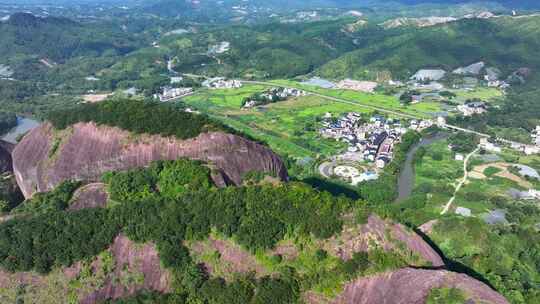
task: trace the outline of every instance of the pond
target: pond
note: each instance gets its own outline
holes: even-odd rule
[[[415,174],[413,166],[414,157],[418,149],[421,147],[430,145],[440,140],[442,140],[448,137],[448,135],[444,133],[437,133],[437,134],[428,136],[423,138],[415,145],[408,151],[405,162],[399,176],[398,181],[398,197],[395,202],[399,202],[408,199],[411,195],[414,187],[415,181]]]
[[[17,138],[21,135],[39,126],[40,122],[37,121],[30,118],[21,117],[17,117],[17,126],[10,131],[1,138],[3,140],[10,143],[15,144],[17,143]]]

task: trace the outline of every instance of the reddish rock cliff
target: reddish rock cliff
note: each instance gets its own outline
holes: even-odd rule
[[[142,290],[150,290],[163,293],[170,292],[171,278],[171,274],[166,270],[161,267],[158,253],[155,247],[151,242],[143,245],[138,245],[121,235],[115,239],[113,244],[109,250],[113,255],[115,264],[114,273],[107,278],[103,287],[95,291],[83,298],[80,302],[82,304],[98,303],[110,299],[117,299],[133,295]],[[115,282],[114,278],[120,278],[126,275],[124,270],[128,269],[132,277],[134,272],[140,274],[143,281],[138,283],[130,284],[126,286],[121,283]]]
[[[444,267],[444,262],[437,252],[416,233],[408,230],[402,225],[393,223],[387,220],[386,221],[375,215],[370,215],[366,225],[345,226],[343,231],[338,235],[323,241],[323,247],[332,254],[346,260],[351,258],[354,252],[367,251],[376,245],[388,251],[394,250],[399,243],[403,244],[406,249],[413,253],[417,254],[423,261],[428,262],[430,267]],[[411,266],[426,266],[421,264]]]
[[[72,299],[72,295],[76,295],[80,303],[86,304],[99,303],[109,299],[117,299],[130,296],[144,290],[149,290],[164,293],[170,292],[172,276],[169,271],[160,266],[160,259],[157,251],[153,243],[138,244],[131,241],[125,236],[119,235],[107,251],[111,258],[111,267],[110,272],[105,273],[98,271],[105,262],[101,257],[95,258],[90,264],[92,269],[91,273],[81,274],[83,267],[80,261],[69,267],[58,269],[47,275],[42,275],[32,272],[9,273],[0,269],[0,303],[14,303],[17,296],[15,291],[21,286],[26,286],[26,291],[23,298],[25,303],[69,303],[68,299]],[[140,280],[133,280],[137,276]]]
[[[102,183],[93,183],[84,186],[76,190],[70,203],[68,210],[73,211],[90,208],[106,207],[109,196],[106,189],[106,185]]]
[[[454,273],[442,270],[429,270],[406,268],[399,270],[361,279],[347,285],[343,293],[335,300],[331,303],[342,304],[370,304],[374,303],[381,304],[421,304],[425,303],[431,289],[444,287],[449,288],[456,288],[462,290],[468,300],[467,303],[505,304],[509,303],[505,298],[485,284],[463,274]]]
[[[98,181],[104,172],[115,170],[116,171],[145,166],[156,160],[172,160],[184,157],[209,162],[222,173],[213,176],[215,182],[220,186],[225,182],[240,185],[242,176],[249,171],[260,171],[272,173],[284,180],[288,179],[286,169],[281,159],[268,148],[235,135],[218,132],[201,134],[196,138],[188,140],[180,140],[147,135],[134,135],[118,128],[96,125],[92,123],[78,123],[67,130],[57,131],[48,123],[31,131],[16,147],[13,152],[13,166],[20,188],[27,199],[37,192],[49,191],[64,180],[69,179],[89,181]]]

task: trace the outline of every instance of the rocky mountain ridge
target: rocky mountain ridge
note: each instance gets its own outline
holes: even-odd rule
[[[287,171],[281,159],[268,148],[238,136],[220,132],[204,133],[193,139],[183,140],[146,135],[135,136],[129,132],[114,127],[98,126],[93,123],[78,123],[67,130],[59,131],[47,123],[29,132],[13,151],[13,167],[19,185],[26,198],[30,198],[34,193],[50,191],[61,182],[68,179],[80,180],[88,182],[98,182],[104,172],[127,170],[133,168],[144,167],[156,160],[172,160],[184,157],[207,162],[214,167],[212,177],[216,185],[223,186],[230,184],[238,185],[242,183],[243,175],[252,171],[266,172],[283,180],[288,180]]]

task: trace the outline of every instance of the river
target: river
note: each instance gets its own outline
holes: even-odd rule
[[[21,117],[17,117],[17,126],[11,130],[1,138],[3,140],[10,143],[15,144],[17,143],[17,138],[21,135],[39,126],[40,122],[37,121],[30,118]]]
[[[423,138],[409,150],[406,156],[406,160],[400,173],[398,180],[398,197],[395,202],[399,202],[405,200],[411,196],[414,187],[415,181],[415,174],[413,166],[414,157],[419,148],[421,147],[430,145],[437,141],[442,140],[448,137],[448,135],[444,133],[437,133],[437,134],[429,136]]]

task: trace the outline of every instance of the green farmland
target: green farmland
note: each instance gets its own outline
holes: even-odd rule
[[[270,82],[278,85],[282,85],[306,90],[306,91],[323,95],[342,99],[348,101],[371,107],[376,107],[382,109],[396,112],[420,118],[430,118],[432,117],[431,113],[440,112],[442,111],[440,103],[434,102],[423,102],[412,105],[406,106],[401,105],[397,97],[378,94],[373,94],[350,90],[334,89],[326,89],[308,85],[304,85],[295,81],[285,80],[274,80]]]
[[[263,91],[266,86],[256,85],[247,85],[240,89],[226,90],[205,90],[183,99],[186,104],[201,111],[219,119],[232,127],[269,144],[271,148],[280,153],[296,157],[315,157],[319,155],[331,155],[345,148],[344,144],[333,140],[323,139],[317,134],[320,127],[319,119],[327,112],[337,115],[348,112],[371,113],[370,109],[360,106],[332,101],[316,96],[306,96],[251,109],[241,109],[242,99],[255,93]]]

